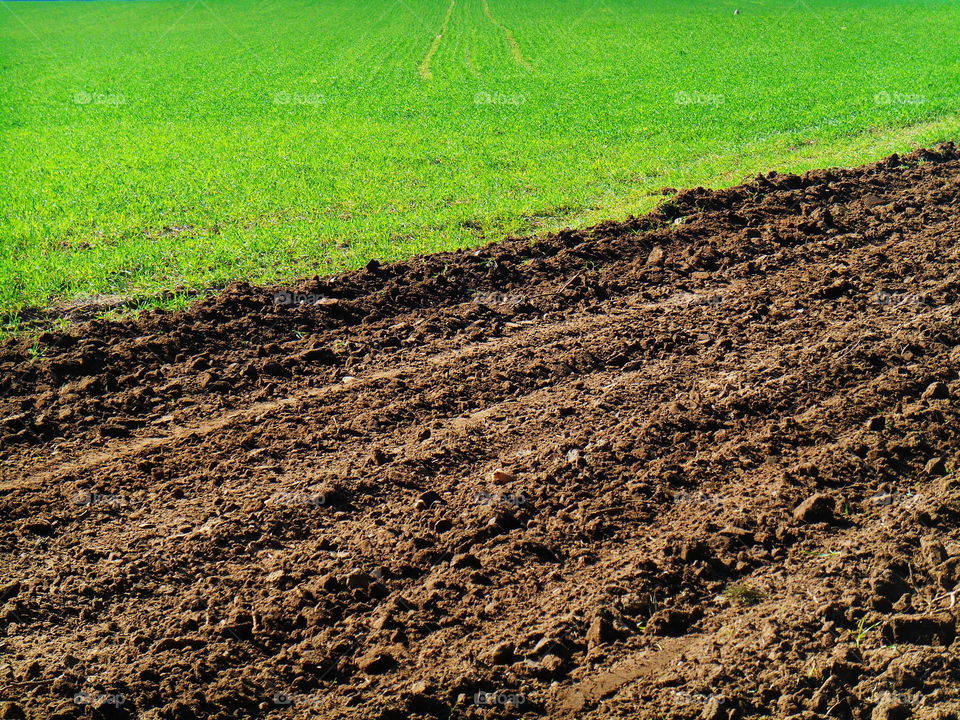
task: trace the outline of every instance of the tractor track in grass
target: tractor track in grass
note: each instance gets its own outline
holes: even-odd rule
[[[275,288],[237,283],[179,313],[155,311],[122,321],[97,320],[0,347],[0,717],[152,719],[331,718],[804,718],[949,717],[960,708],[956,593],[960,591],[960,400],[960,154],[946,145],[854,169],[762,175],[736,188],[680,191],[644,218],[381,265]]]
[[[429,81],[433,79],[432,62],[435,55],[439,49],[443,39],[447,32],[452,14],[456,4],[455,0],[450,0],[449,4],[442,22],[440,30],[436,37],[432,40],[431,44],[418,69],[419,75],[423,81]]]
[[[496,19],[493,15],[489,5],[489,0],[481,0],[484,14],[494,26],[498,28],[503,34],[510,50],[511,56],[515,62],[524,68],[532,72],[534,68],[526,59],[518,42],[510,29]]]

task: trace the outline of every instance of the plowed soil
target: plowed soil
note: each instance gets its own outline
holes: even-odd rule
[[[960,379],[960,157],[951,144],[856,169],[764,176],[730,190],[683,190],[653,214],[627,222],[411,260],[272,289],[238,284],[182,313],[153,312],[125,322],[96,321],[0,348],[0,717],[55,718],[639,718],[955,718],[960,707],[960,644],[956,639],[960,569]]]

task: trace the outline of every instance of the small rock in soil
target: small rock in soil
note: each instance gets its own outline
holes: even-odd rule
[[[928,461],[925,466],[925,471],[928,475],[935,476],[941,476],[946,474],[946,459],[942,457],[935,457]]]
[[[416,503],[416,509],[426,509],[437,503],[441,502],[441,496],[437,493],[433,491],[426,491],[419,496]]]
[[[360,657],[357,662],[358,669],[367,674],[381,674],[387,671],[396,665],[396,660],[390,652],[382,649],[374,648],[369,651]]]
[[[496,665],[505,665],[511,663],[515,657],[515,649],[512,643],[505,641],[491,647],[480,655],[479,659],[489,664]]]
[[[349,587],[355,589],[360,589],[365,588],[372,584],[375,580],[370,575],[364,572],[358,570],[350,573],[344,578],[345,584]]]
[[[829,522],[834,518],[835,500],[830,495],[819,493],[808,498],[802,503],[796,507],[793,513],[795,519],[799,522],[808,523]]]
[[[950,391],[947,385],[942,382],[934,382],[927,387],[921,396],[921,399],[928,400],[933,400],[946,399],[950,397]]]
[[[490,481],[497,484],[505,484],[511,482],[515,479],[515,476],[511,473],[502,469],[498,469],[493,471],[490,475]]]
[[[606,613],[599,613],[592,620],[586,635],[586,641],[589,648],[598,647],[614,641],[617,637],[617,633],[610,619]]]
[[[659,267],[664,264],[665,254],[663,249],[660,246],[656,247],[650,252],[646,261],[646,265],[652,267]]]
[[[539,667],[545,671],[549,676],[553,677],[559,674],[564,665],[563,659],[557,655],[553,654],[548,654],[541,658],[538,663]]]

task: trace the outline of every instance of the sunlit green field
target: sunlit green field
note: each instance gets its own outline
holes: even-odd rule
[[[103,0],[92,2],[2,2],[0,29],[0,314],[9,329],[21,309],[88,295],[117,294],[148,304],[164,291],[212,288],[237,278],[265,281],[354,267],[372,257],[391,259],[642,212],[658,201],[661,187],[732,184],[757,171],[858,163],[921,144],[956,138],[960,127],[960,3],[951,0],[437,0]]]

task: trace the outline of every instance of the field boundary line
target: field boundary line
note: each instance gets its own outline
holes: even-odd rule
[[[511,55],[517,64],[534,73],[535,69],[526,59],[519,44],[511,30],[497,20],[492,14],[488,0],[481,0],[483,12],[493,25],[503,32],[509,46]]]
[[[433,76],[431,65],[434,56],[439,48],[443,38],[447,31],[449,24],[455,5],[455,0],[450,0],[450,2],[443,20],[439,33],[433,40],[424,58],[419,67],[419,73],[422,80],[427,81],[432,80]]]

